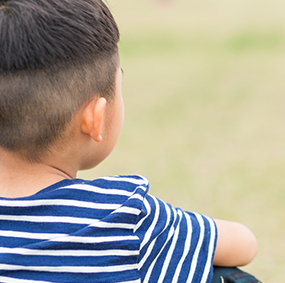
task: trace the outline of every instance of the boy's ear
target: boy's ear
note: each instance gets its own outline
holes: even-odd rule
[[[82,132],[89,135],[94,141],[99,142],[102,140],[101,132],[104,114],[106,106],[106,99],[102,97],[99,97],[99,98],[91,100],[85,107],[83,111],[82,119],[80,124]]]

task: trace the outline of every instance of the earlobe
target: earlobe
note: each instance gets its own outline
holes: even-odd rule
[[[103,121],[106,105],[106,99],[102,97],[93,100],[88,103],[85,108],[83,112],[83,117],[81,125],[81,130],[84,134],[88,134],[93,140],[97,142],[101,142],[102,138],[101,133]]]

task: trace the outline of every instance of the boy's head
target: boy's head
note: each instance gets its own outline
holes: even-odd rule
[[[83,105],[96,95],[105,97],[107,101],[111,102],[114,94],[116,75],[119,64],[117,44],[119,40],[119,32],[116,24],[109,10],[101,0],[7,0],[0,3],[0,148],[13,152],[25,159],[32,162],[40,161],[49,150],[52,145],[63,137],[68,125],[72,118]]]

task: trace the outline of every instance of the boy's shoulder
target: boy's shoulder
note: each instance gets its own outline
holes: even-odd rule
[[[77,179],[66,179],[50,186],[38,192],[38,193],[30,197],[33,199],[44,199],[48,198],[59,199],[72,199],[93,202],[123,202],[132,196],[138,194],[142,198],[148,193],[149,183],[147,178],[139,175],[118,175],[116,176],[101,177],[93,180],[88,180],[76,178]]]

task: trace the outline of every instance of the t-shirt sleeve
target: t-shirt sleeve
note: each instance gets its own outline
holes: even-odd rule
[[[210,218],[197,213],[186,212],[180,209],[174,208],[170,205],[156,198],[149,194],[145,194],[143,204],[134,233],[139,237],[140,241],[139,270],[143,282],[168,282],[175,283],[192,282],[207,283],[211,281],[213,270],[213,258],[215,250],[217,237],[217,230],[214,221]]]

